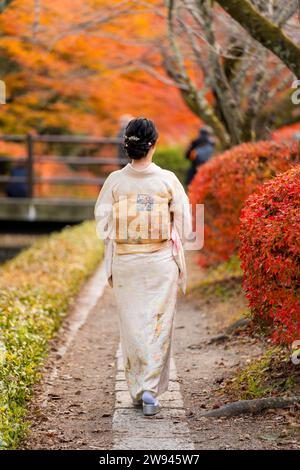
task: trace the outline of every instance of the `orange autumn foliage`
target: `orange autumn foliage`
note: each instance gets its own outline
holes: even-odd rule
[[[40,183],[35,185],[35,197],[47,197],[51,194],[51,197],[77,197],[89,199],[94,199],[99,192],[99,186],[95,185],[77,185],[55,184],[55,185],[45,182],[47,183]],[[48,162],[44,163],[39,163],[35,164],[35,175],[42,176],[49,178],[66,177],[94,177],[94,175],[91,171],[85,170],[75,171],[71,169],[66,165],[54,162]]]
[[[149,41],[159,37],[164,26],[157,21],[153,29],[153,16],[125,10],[130,7],[130,2],[121,2],[125,14],[116,15],[109,0],[96,0],[87,2],[83,0],[43,0],[38,20],[34,17],[34,0],[21,0],[11,5],[0,18],[0,27],[4,34],[0,37],[0,62],[7,60],[1,74],[7,85],[9,103],[3,109],[1,124],[1,133],[24,133],[31,129],[43,133],[72,133],[94,135],[113,135],[117,133],[121,114],[146,115],[158,122],[162,142],[183,140],[196,130],[199,121],[185,106],[176,89],[163,84],[136,66],[127,66],[128,62],[138,60],[143,53],[148,54]],[[107,16],[107,23],[100,23]]]

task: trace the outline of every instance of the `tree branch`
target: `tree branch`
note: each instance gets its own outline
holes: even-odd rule
[[[289,69],[295,74],[297,78],[300,78],[300,48],[285,34],[281,28],[265,17],[251,4],[249,0],[216,0],[219,5],[235,20],[248,31],[251,36],[258,41],[265,47],[271,51],[282,60]]]
[[[203,120],[207,124],[212,127],[216,135],[220,140],[223,147],[227,147],[229,143],[229,137],[223,123],[219,120],[212,107],[206,99],[203,93],[199,91],[189,76],[185,66],[184,60],[175,38],[174,28],[175,6],[175,0],[167,0],[166,5],[168,10],[167,15],[167,37],[173,53],[173,60],[171,61],[165,55],[165,68],[168,74],[173,80],[178,82],[187,86],[187,89],[181,88],[181,94],[185,102],[191,110]]]

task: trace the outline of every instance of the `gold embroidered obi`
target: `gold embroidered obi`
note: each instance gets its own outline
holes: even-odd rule
[[[153,252],[158,250],[167,244],[171,237],[171,233],[172,223],[169,208],[169,201],[168,197],[143,193],[131,193],[119,198],[119,200],[114,204],[113,211],[115,230],[116,252],[120,254],[134,253]]]

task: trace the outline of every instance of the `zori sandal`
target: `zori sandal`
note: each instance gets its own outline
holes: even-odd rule
[[[143,406],[143,412],[145,416],[151,416],[157,414],[160,410],[161,409],[159,401],[154,397],[153,396],[151,392],[145,391],[142,396]]]
[[[144,402],[143,403],[143,414],[146,416],[152,416],[156,414],[160,411],[161,407],[158,401],[156,401],[155,404],[148,404]]]

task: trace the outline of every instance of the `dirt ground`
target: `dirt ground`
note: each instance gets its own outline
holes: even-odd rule
[[[244,307],[242,298],[238,297],[231,303],[225,303],[217,298],[205,299],[193,294],[179,297],[175,321],[173,352],[186,412],[186,417],[195,449],[300,449],[299,436],[299,421],[295,424],[295,413],[287,410],[265,412],[257,416],[246,415],[235,418],[217,419],[200,417],[203,411],[220,406],[227,400],[219,393],[225,380],[233,375],[237,368],[247,363],[262,352],[263,344],[249,337],[237,337],[223,343],[210,343],[211,338],[222,332],[235,316],[235,310]],[[43,373],[43,382],[36,388],[29,419],[31,424],[29,436],[22,445],[22,449],[112,449],[112,419],[114,410],[115,388],[115,354],[119,340],[117,316],[111,289],[107,287],[102,297],[92,311],[86,323],[78,332],[76,338],[63,358],[57,358],[57,349],[64,341],[64,334],[72,320],[72,313],[68,318],[57,340],[53,342],[52,349]],[[188,259],[191,283],[202,274],[196,265],[194,256],[189,254]],[[58,373],[54,377],[53,369]]]
[[[248,338],[242,340],[239,338],[223,344],[208,344],[210,339],[220,333],[218,322],[214,319],[212,309],[203,307],[200,314],[197,301],[194,307],[191,299],[188,304],[181,302],[177,314],[174,347],[174,357],[181,386],[188,421],[196,449],[300,449],[299,434],[299,428],[295,427],[295,414],[288,411],[270,411],[254,416],[245,415],[241,417],[216,419],[210,418],[204,418],[200,416],[203,411],[212,409],[224,405],[226,401],[219,394],[221,384],[228,378],[232,376],[237,367],[247,364],[249,359],[259,355],[262,350],[258,343]]]

